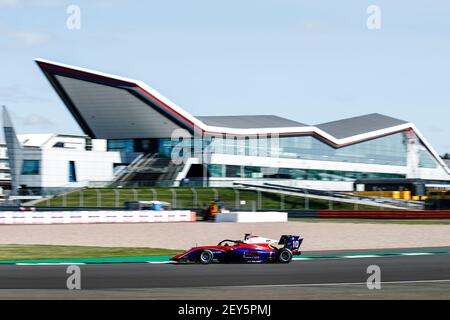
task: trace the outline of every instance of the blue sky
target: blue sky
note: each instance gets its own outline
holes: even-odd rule
[[[434,0],[424,1],[373,1],[229,0],[225,1],[195,0],[144,1],[137,0],[0,0],[0,105],[7,105],[19,133],[42,132],[80,133],[78,126],[32,60],[39,57],[142,80],[194,115],[275,114],[310,124],[314,124],[368,113],[377,112],[414,122],[439,153],[450,152],[450,28],[450,2]],[[66,9],[71,3],[81,7],[81,30],[68,30]],[[381,30],[368,30],[366,8],[373,4],[381,7]]]

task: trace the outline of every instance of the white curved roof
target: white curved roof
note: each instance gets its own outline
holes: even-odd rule
[[[413,123],[378,114],[372,114],[311,126],[274,116],[255,116],[251,124],[243,124],[244,118],[237,120],[231,116],[195,117],[155,90],[141,81],[122,77],[42,59],[35,59],[40,67],[86,134],[94,138],[107,139],[124,139],[135,138],[170,137],[174,129],[183,128],[192,132],[197,131],[208,134],[254,135],[260,134],[297,135],[313,135],[337,148],[406,130],[413,130],[439,163],[450,173],[450,171],[438,154],[426,140]],[[238,125],[232,126],[233,120]]]

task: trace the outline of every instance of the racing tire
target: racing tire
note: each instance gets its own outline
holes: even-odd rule
[[[214,257],[213,253],[209,250],[205,250],[203,251],[202,251],[198,259],[201,264],[208,264],[212,263]]]
[[[283,248],[279,250],[277,256],[277,261],[280,263],[288,263],[292,261],[293,254],[292,253],[288,248]]]

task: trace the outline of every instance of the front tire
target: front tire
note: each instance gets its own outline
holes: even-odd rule
[[[213,254],[210,250],[206,250],[202,251],[199,257],[199,262],[202,264],[208,264],[212,263],[214,255]]]
[[[290,250],[286,248],[283,248],[279,250],[277,256],[277,261],[280,263],[288,263],[292,261],[293,254],[292,254],[291,250]]]

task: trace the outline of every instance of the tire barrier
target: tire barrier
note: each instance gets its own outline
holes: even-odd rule
[[[196,222],[196,213],[189,210],[157,211],[142,210],[140,211],[77,211],[55,212],[32,211],[16,212],[0,211],[0,225],[25,225],[48,224],[92,224],[115,223],[144,223],[177,222]]]
[[[236,222],[240,223],[261,222],[288,222],[288,212],[229,212],[227,213],[218,213],[215,219],[215,222]]]
[[[450,210],[317,210],[317,218],[349,218],[372,219],[450,219]]]

